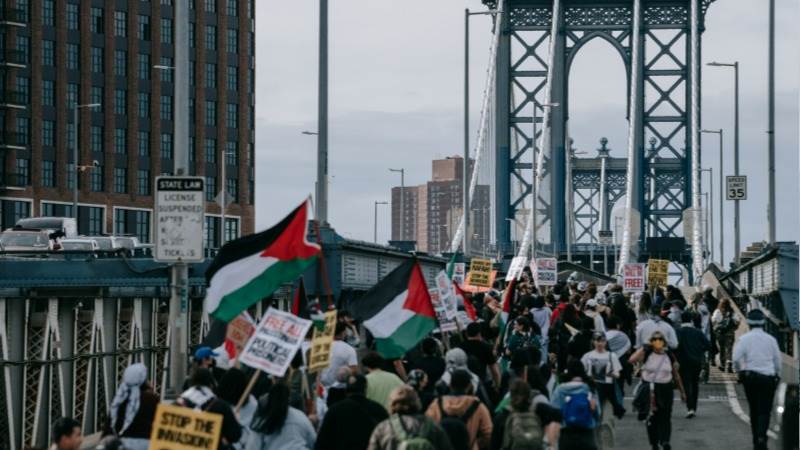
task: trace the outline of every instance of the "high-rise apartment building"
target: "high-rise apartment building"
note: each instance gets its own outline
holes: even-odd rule
[[[73,187],[77,181],[79,191],[78,212],[79,232],[88,235],[107,233],[135,235],[147,243],[153,239],[153,189],[155,176],[174,172],[174,115],[188,113],[175,110],[173,78],[175,30],[173,0],[127,1],[83,0],[6,0],[0,17],[0,224],[3,229],[25,216],[73,216]],[[254,0],[189,0],[190,174],[206,178],[206,246],[218,247],[223,225],[227,240],[254,230]],[[231,198],[224,225],[220,223],[220,208],[214,201],[224,185]],[[73,160],[76,132],[73,114],[78,106],[78,162]]]

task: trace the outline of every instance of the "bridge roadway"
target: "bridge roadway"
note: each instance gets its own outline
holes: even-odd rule
[[[725,449],[729,450],[752,448],[750,426],[742,418],[733,412],[737,404],[744,415],[748,415],[748,406],[742,386],[737,384],[735,375],[720,372],[713,368],[708,385],[701,383],[697,415],[692,419],[685,419],[686,408],[676,393],[673,409],[671,447],[676,450]],[[631,388],[626,387],[626,407],[628,414],[620,421],[616,421],[614,450],[645,450],[650,448],[644,423],[637,421],[631,406]],[[770,449],[777,444],[770,438]]]

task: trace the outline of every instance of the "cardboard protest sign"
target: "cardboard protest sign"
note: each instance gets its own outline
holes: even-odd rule
[[[437,276],[435,280],[436,284],[436,288],[439,294],[440,299],[444,305],[448,320],[454,320],[456,315],[457,309],[455,294],[452,284],[446,273],[442,270]]]
[[[448,318],[447,311],[447,307],[441,299],[440,293],[438,288],[434,288],[429,290],[436,317],[439,324],[440,331],[444,332],[457,331],[457,326],[454,319]]]
[[[487,292],[491,290],[491,285],[493,285],[497,274],[497,270],[493,270],[490,275],[489,287],[480,286],[472,285],[469,280],[470,276],[468,271],[466,282],[460,287],[464,292],[473,293],[483,293]]]
[[[658,286],[666,286],[668,283],[668,267],[670,262],[669,260],[653,259],[648,259],[648,270],[647,274],[648,278],[648,283],[652,289]]]
[[[222,424],[222,415],[159,402],[157,407],[150,438],[149,450],[217,450]]]
[[[302,343],[307,332],[312,322],[298,317],[286,312],[270,307],[259,324],[254,334],[248,342],[240,356],[240,362],[249,366],[279,377],[283,376],[288,368],[295,353]]]
[[[557,269],[557,260],[554,258],[538,258],[531,261],[531,269],[534,276],[535,284],[540,287],[543,286],[552,286],[556,285],[558,276]]]
[[[645,264],[634,263],[623,264],[622,270],[623,274],[623,292],[640,292],[644,291],[645,283]]]
[[[505,281],[510,281],[514,279],[518,280],[521,276],[523,272],[526,262],[526,257],[522,256],[518,256],[513,258],[510,264],[508,272],[506,276]]]
[[[452,279],[455,282],[459,285],[463,285],[465,281],[466,267],[466,263],[455,263],[454,265]]]
[[[255,331],[255,323],[249,313],[245,311],[227,324],[225,339],[225,349],[231,359],[237,358],[241,353],[247,342]]]
[[[491,287],[492,283],[492,263],[490,259],[473,258],[470,263],[470,270],[468,276],[468,283],[473,286],[487,287]]]
[[[327,368],[330,364],[330,355],[337,318],[337,310],[331,310],[324,313],[325,323],[324,329],[321,332],[318,328],[314,328],[311,346],[309,356],[309,362],[308,366],[309,372],[314,372],[321,369]]]

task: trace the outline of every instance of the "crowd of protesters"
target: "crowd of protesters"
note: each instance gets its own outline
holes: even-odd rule
[[[741,321],[727,299],[718,302],[709,288],[686,301],[679,289],[669,286],[631,296],[615,283],[602,286],[577,280],[576,274],[552,287],[538,290],[527,271],[517,283],[470,296],[476,319],[460,325],[458,332],[443,334],[435,331],[399,360],[387,360],[374,350],[371,337],[340,310],[328,368],[318,373],[307,373],[308,344],[297,354],[286,376],[278,379],[262,375],[246,395],[249,373],[247,367],[220,367],[219,354],[207,346],[195,350],[193,371],[176,403],[185,407],[216,413],[223,417],[220,450],[285,450],[542,449],[614,449],[616,420],[641,420],[651,449],[670,449],[673,401],[677,393],[685,404],[687,420],[698,415],[698,388],[712,364],[725,371],[740,371],[751,408],[754,449],[766,448],[766,431],[776,378],[780,373],[779,354],[773,338],[759,330],[765,321],[762,311],[752,310],[746,319],[752,330],[734,346],[734,334]],[[148,383],[146,366],[136,363],[125,370],[108,415],[104,449],[146,450],[159,398]],[[78,423],[64,418],[53,427],[54,447],[59,450],[74,450],[81,443]],[[633,411],[627,411],[622,398],[633,397]],[[511,302],[507,317],[503,312],[503,301]]]

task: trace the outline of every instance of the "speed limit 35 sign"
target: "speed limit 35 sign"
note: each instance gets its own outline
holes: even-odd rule
[[[726,176],[726,194],[727,200],[747,200],[747,176]]]

